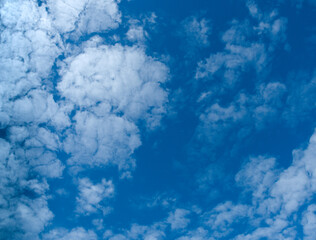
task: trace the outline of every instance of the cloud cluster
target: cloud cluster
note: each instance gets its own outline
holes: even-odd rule
[[[48,208],[49,194],[48,179],[61,178],[67,165],[75,168],[84,165],[93,166],[117,165],[124,176],[128,177],[136,164],[132,156],[135,149],[141,145],[139,125],[150,129],[157,127],[164,113],[167,100],[167,93],[161,86],[168,78],[168,69],[163,63],[146,55],[145,50],[140,47],[128,47],[118,44],[113,46],[101,45],[93,41],[73,43],[81,37],[104,32],[118,27],[121,21],[121,14],[118,8],[119,1],[110,0],[102,1],[80,1],[64,0],[39,2],[34,0],[5,0],[0,3],[1,24],[0,51],[0,169],[0,212],[0,237],[15,239],[38,239],[38,235],[42,232],[55,215]],[[105,199],[113,195],[113,183],[104,180],[99,184],[94,185],[85,177],[79,181],[78,209],[84,209],[84,215],[100,210],[106,210],[101,203]],[[46,238],[71,239],[95,239],[96,235],[79,228],[71,231],[61,230],[52,231]],[[65,162],[66,155],[71,157]]]
[[[134,168],[134,160],[130,157],[134,151],[141,143],[137,124],[142,122],[150,129],[155,128],[159,123],[162,116],[165,112],[165,104],[167,100],[167,93],[159,86],[167,80],[168,70],[164,64],[146,55],[141,47],[125,47],[118,44],[113,46],[104,45],[84,49],[81,54],[65,59],[60,73],[62,77],[57,87],[63,97],[74,106],[75,113],[73,117],[74,124],[67,131],[64,146],[65,151],[72,155],[68,162],[72,165],[78,165],[82,164],[96,166],[111,164],[117,165],[121,169],[127,171]]]
[[[200,148],[202,142],[206,149],[209,153],[213,153],[213,155],[207,155],[211,158],[216,158],[216,153],[215,149],[224,145],[229,146],[234,145],[235,148],[238,149],[237,143],[243,140],[253,133],[258,132],[272,125],[273,123],[283,121],[287,122],[285,114],[290,108],[287,107],[287,101],[292,97],[288,90],[286,85],[280,82],[272,82],[268,83],[262,83],[255,89],[253,94],[247,94],[242,91],[235,96],[231,102],[228,103],[225,96],[226,103],[221,103],[221,98],[213,101],[208,98],[200,101],[205,105],[205,107],[199,117],[199,124],[196,130],[196,138],[198,142],[198,148]],[[227,151],[233,151],[231,149]]]
[[[247,69],[253,69],[259,74],[263,69],[267,70],[266,65],[277,46],[285,41],[285,31],[287,23],[287,19],[279,17],[276,11],[269,13],[271,14],[261,13],[260,11],[254,3],[248,5],[250,15],[255,24],[250,24],[248,20],[241,22],[234,20],[230,29],[225,32],[222,37],[222,41],[225,45],[224,51],[210,54],[210,57],[198,63],[198,67],[196,73],[196,79],[213,78],[218,75],[222,77],[224,81],[221,85],[225,88],[231,88],[239,81],[242,73]]]
[[[206,19],[204,18],[200,19],[196,17],[189,17],[182,22],[182,32],[180,33],[184,38],[190,48],[194,48],[196,47],[200,48],[202,47],[206,47],[210,44],[209,41],[209,36],[211,32],[210,22]]]
[[[1,85],[0,94],[0,124],[3,135],[1,139],[0,161],[1,169],[0,185],[1,191],[0,203],[1,215],[1,222],[0,235],[5,238],[16,239],[37,239],[37,235],[42,231],[54,215],[48,208],[47,198],[46,194],[49,188],[45,178],[61,177],[64,167],[57,155],[59,144],[59,136],[50,129],[57,128],[64,128],[69,124],[68,117],[64,114],[60,105],[54,101],[53,95],[48,91],[49,86],[44,86],[45,79],[49,78],[50,71],[56,59],[62,50],[60,38],[50,23],[48,14],[43,7],[39,7],[35,1],[16,1],[2,1],[0,6],[1,20],[1,37],[0,48],[2,53],[0,59],[1,64],[0,71],[0,81]]]
[[[171,211],[165,219],[148,226],[142,226],[141,229],[152,229],[152,226],[160,226],[160,235],[147,239],[163,239],[164,236],[172,236],[176,239],[181,240],[232,239],[240,240],[242,239],[257,240],[265,238],[270,239],[285,239],[292,240],[296,239],[300,228],[302,228],[304,233],[304,239],[313,239],[314,235],[315,219],[315,215],[316,209],[313,200],[315,196],[316,178],[316,166],[315,162],[316,150],[316,130],[305,149],[298,149],[293,151],[293,160],[291,165],[285,169],[278,169],[276,158],[263,156],[251,157],[243,164],[235,177],[236,186],[242,189],[237,201],[225,201],[208,211],[191,211],[179,208]],[[134,239],[131,234],[132,230],[126,230],[126,233],[115,234],[107,232],[110,239]],[[190,222],[197,224],[196,230],[189,225]]]
[[[266,77],[270,71],[270,62],[274,59],[276,54],[286,47],[286,33],[287,19],[280,16],[276,10],[269,12],[262,12],[253,1],[246,3],[249,15],[243,20],[234,20],[230,23],[231,27],[221,34],[221,41],[224,45],[224,49],[210,54],[208,58],[199,62],[196,71],[194,84],[203,87],[197,101],[200,107],[196,114],[199,116],[200,123],[196,129],[195,136],[192,143],[192,152],[198,151],[204,153],[206,159],[218,159],[216,148],[235,145],[226,152],[235,151],[239,148],[236,143],[253,133],[263,129],[273,122],[284,119],[286,100],[290,98],[290,91],[285,81],[271,79]]]
[[[179,229],[183,229],[187,227],[190,222],[190,219],[186,216],[190,214],[190,211],[189,211],[185,209],[176,209],[174,212],[170,213],[168,219],[167,217],[167,221],[170,225],[172,230]]]
[[[196,231],[190,231],[185,234],[179,239],[228,239],[249,239],[253,240],[265,238],[272,239],[296,239],[299,230],[298,227],[302,225],[306,239],[313,239],[314,235],[313,230],[315,226],[315,207],[312,203],[312,200],[315,195],[316,179],[316,167],[315,163],[316,149],[316,132],[314,132],[306,149],[293,150],[293,162],[287,169],[281,170],[276,167],[276,159],[261,156],[257,157],[251,157],[247,163],[243,165],[241,169],[236,175],[236,184],[244,189],[242,196],[237,203],[229,202],[220,203],[212,210],[200,215],[201,225]],[[244,229],[242,235],[238,229],[241,227]],[[302,218],[298,213],[303,210]]]
[[[101,183],[97,184],[94,185],[88,178],[82,178],[84,179],[79,179],[79,186],[78,184],[79,196],[76,198],[77,202],[77,212],[83,214],[90,215],[88,214],[94,213],[100,210],[105,214],[109,211],[109,207],[107,207],[103,206],[102,202],[104,202],[109,198],[113,197],[114,195],[114,187],[112,182],[111,181],[107,181],[104,179],[102,179]]]
[[[112,29],[117,28],[121,22],[121,14],[118,8],[118,0],[93,0],[95,1],[87,0],[76,1],[74,0],[48,0],[47,5],[48,9],[53,21],[53,23],[57,30],[62,34],[67,33],[72,33],[75,35],[80,35],[103,32]]]
[[[61,228],[62,229],[57,229],[53,230],[46,234],[44,234],[42,239],[45,240],[97,240],[98,238],[96,234],[91,230],[88,230],[88,231],[80,227],[78,228],[72,229],[71,231]]]
[[[231,28],[222,34],[222,41],[225,45],[224,51],[212,53],[210,57],[198,63],[196,78],[201,86],[207,84],[197,101],[201,107],[198,112],[200,123],[196,130],[195,139],[199,150],[202,142],[206,149],[201,152],[210,152],[205,154],[207,158],[217,159],[215,148],[222,146],[229,146],[234,145],[231,151],[236,151],[239,147],[238,142],[253,134],[257,133],[271,126],[275,123],[293,127],[302,122],[312,122],[311,117],[315,112],[315,97],[312,93],[315,88],[315,74],[309,70],[305,72],[294,72],[282,77],[271,77],[271,64],[277,54],[287,48],[286,33],[287,19],[280,16],[276,10],[267,13],[261,11],[253,1],[248,1],[247,6],[250,15],[243,22],[234,20],[231,24]]]
[[[103,238],[109,240],[122,240],[133,239],[156,240],[160,240],[164,239],[165,235],[164,231],[165,227],[164,224],[160,223],[156,223],[150,226],[144,226],[136,224],[133,224],[129,230],[125,230],[125,232],[120,234],[116,234],[109,230],[104,233]]]
[[[166,237],[170,235],[167,234],[174,234],[178,235],[178,232],[187,232],[187,228],[190,223],[190,216],[192,212],[189,210],[181,208],[177,208],[172,210],[171,210],[166,218],[160,221],[155,222],[150,225],[146,225],[132,224],[130,229],[125,229],[121,230],[121,233],[115,233],[110,230],[105,231],[103,237],[104,239],[113,240],[141,239],[152,240],[159,240],[166,239]]]
[[[304,239],[309,240],[314,239],[316,236],[315,230],[316,226],[316,206],[315,204],[311,204],[304,213],[303,216],[302,223],[304,234],[305,234]]]

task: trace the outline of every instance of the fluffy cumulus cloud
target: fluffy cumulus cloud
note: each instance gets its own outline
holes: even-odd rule
[[[262,164],[259,164],[257,169],[263,171],[263,164],[267,170],[258,175],[262,180],[254,190],[255,206],[254,210],[266,223],[267,227],[259,227],[254,231],[248,234],[241,235],[236,239],[259,239],[265,237],[272,239],[278,239],[282,238],[295,239],[296,235],[296,224],[299,224],[297,217],[297,213],[300,209],[304,208],[305,204],[308,204],[315,191],[315,164],[313,163],[315,158],[316,134],[314,133],[310,140],[308,147],[304,150],[295,150],[292,165],[286,169],[276,178],[274,177],[273,159],[260,160]],[[311,234],[308,230],[313,223],[313,206],[311,205],[306,211],[302,221],[303,227],[307,235]],[[254,173],[250,173],[246,174],[247,167],[238,174],[252,179],[252,181],[244,182],[248,186],[256,183],[258,179],[253,179]]]
[[[191,230],[181,234],[180,240],[189,239],[249,239],[253,240],[266,238],[269,239],[297,239],[300,226],[305,234],[304,239],[313,239],[315,224],[315,207],[312,200],[315,195],[315,173],[316,169],[315,160],[316,138],[316,131],[312,136],[306,149],[293,150],[293,163],[286,169],[282,170],[277,168],[275,158],[261,157],[252,157],[244,164],[236,175],[236,184],[244,190],[236,203],[230,201],[218,204],[216,207],[199,215],[200,226],[195,230]],[[240,234],[239,228],[243,229],[243,234]],[[298,214],[302,210],[302,215]]]
[[[161,85],[168,79],[168,69],[163,63],[146,55],[142,47],[127,47],[120,45],[109,46],[85,43],[77,45],[67,42],[69,38],[78,39],[80,36],[105,32],[118,27],[121,21],[121,14],[118,7],[119,1],[110,0],[102,1],[76,1],[66,0],[41,2],[30,0],[24,1],[16,0],[12,1],[1,1],[0,6],[1,23],[0,54],[0,172],[0,212],[0,237],[15,239],[36,239],[54,217],[48,206],[49,186],[47,182],[55,178],[62,178],[67,164],[74,166],[85,164],[92,166],[114,164],[128,173],[136,166],[132,156],[135,149],[141,145],[138,125],[144,125],[148,130],[158,126],[161,118],[164,113],[168,95]],[[103,200],[112,196],[114,187],[112,183],[105,180],[95,185],[89,179],[83,178],[78,181],[79,195],[77,199],[78,206],[83,206],[85,215],[101,210],[106,212]],[[71,231],[58,230],[50,232],[46,239],[80,239],[96,239],[95,233],[78,228]],[[59,157],[66,153],[71,157],[67,162]],[[61,56],[65,56],[63,61],[59,60]],[[59,73],[54,70],[60,66]]]
[[[316,237],[315,229],[316,227],[316,206],[315,204],[311,204],[313,205],[308,206],[307,210],[304,212],[302,222],[303,230],[305,235],[304,239],[308,240],[313,239]]]
[[[49,128],[63,128],[69,123],[52,96],[43,85],[44,79],[48,77],[56,57],[60,54],[61,50],[60,38],[50,23],[48,15],[44,7],[40,8],[34,1],[1,1],[1,41],[0,46],[2,54],[0,58],[1,64],[0,70],[1,74],[0,103],[1,128],[4,133],[1,143],[1,202],[0,206],[1,212],[1,237],[13,239],[36,239],[39,232],[43,231],[48,222],[53,218],[53,214],[48,208],[46,193],[49,187],[45,179],[50,178],[60,177],[65,167],[57,157],[59,141],[57,134],[49,130]],[[49,172],[49,168],[54,169]]]
[[[129,28],[127,32],[126,33],[126,37],[129,41],[133,42],[137,42],[137,43],[145,46],[144,44],[150,37],[148,32],[154,30],[155,30],[156,25],[156,21],[157,15],[153,12],[150,14],[144,15],[141,19],[141,20],[131,18],[128,22],[129,24]]]
[[[117,28],[121,20],[121,14],[118,7],[118,1],[114,0],[94,0],[96,1],[88,0],[77,1],[73,0],[48,0],[47,5],[50,13],[52,17],[54,26],[62,33],[68,33],[73,32],[77,35],[96,33],[106,31],[110,29]]]
[[[77,212],[83,214],[90,215],[88,214],[94,213],[100,210],[105,214],[109,211],[109,207],[102,204],[108,199],[114,196],[114,187],[112,182],[102,179],[101,183],[94,185],[88,178],[84,178],[79,180],[79,184],[78,188],[79,192],[79,196],[76,198],[77,202]]]
[[[176,209],[174,212],[170,213],[169,218],[168,216],[167,221],[170,225],[172,230],[179,229],[183,229],[187,227],[190,222],[190,219],[186,216],[190,214],[190,211],[183,209]]]
[[[87,48],[78,55],[65,59],[63,68],[60,73],[62,78],[57,87],[63,97],[73,105],[76,112],[73,118],[74,122],[73,127],[68,130],[64,146],[65,151],[71,155],[69,163],[73,165],[85,164],[94,166],[112,164],[118,165],[120,169],[128,170],[133,168],[134,162],[131,156],[134,151],[141,143],[137,124],[142,122],[150,129],[156,127],[165,111],[165,104],[167,100],[167,95],[160,85],[167,80],[168,70],[164,64],[146,55],[141,47],[125,47],[118,44],[113,46],[102,45],[95,48]]]

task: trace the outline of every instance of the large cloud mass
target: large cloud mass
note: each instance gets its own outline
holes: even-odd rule
[[[64,143],[64,150],[71,155],[70,164],[104,165],[109,163],[118,165],[120,169],[126,169],[133,168],[134,162],[130,158],[133,152],[141,144],[137,123],[142,120],[150,128],[156,127],[165,111],[166,93],[160,86],[167,78],[167,69],[165,65],[145,55],[142,49],[135,47],[124,47],[118,44],[113,46],[102,45],[97,47],[87,48],[79,55],[65,59],[61,72],[62,78],[57,87],[63,97],[74,106],[75,111],[73,127],[67,131],[67,137]]]
[[[75,39],[94,33],[101,33],[118,27],[121,20],[121,14],[118,8],[118,1],[111,0],[101,1],[78,1],[64,0],[41,2],[30,0],[24,1],[1,1],[0,6],[1,35],[0,40],[0,170],[0,239],[38,239],[38,234],[43,231],[54,215],[48,208],[49,179],[62,178],[67,164],[65,157],[68,152],[70,157],[68,164],[75,166],[86,164],[92,166],[112,164],[118,166],[127,177],[135,166],[132,156],[135,149],[141,145],[138,125],[142,124],[149,129],[156,127],[165,111],[167,96],[161,85],[167,78],[168,71],[166,66],[157,60],[147,56],[142,48],[136,47],[97,45],[88,48],[84,42],[80,45],[69,43],[67,39]],[[84,204],[88,213],[101,209],[100,203],[113,189],[112,183],[104,181],[99,185],[93,185],[86,178],[80,179],[78,204]],[[54,231],[45,238],[50,239],[64,233],[66,240],[84,236],[94,239],[95,234],[79,228],[67,233],[63,230]],[[60,80],[56,70],[60,66]],[[63,61],[59,60],[62,56],[67,57]],[[88,197],[86,192],[95,194]],[[94,195],[97,199],[91,200]]]

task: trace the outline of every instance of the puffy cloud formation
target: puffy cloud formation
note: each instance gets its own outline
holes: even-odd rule
[[[221,203],[212,210],[201,215],[201,226],[195,231],[190,231],[179,239],[228,239],[249,239],[253,240],[265,238],[272,239],[296,239],[299,224],[302,225],[306,239],[313,239],[315,223],[315,207],[311,201],[315,192],[316,180],[316,167],[315,163],[316,149],[316,132],[313,133],[306,150],[293,150],[293,162],[287,169],[282,170],[276,168],[276,158],[266,158],[261,156],[256,158],[252,157],[241,169],[236,176],[236,181],[238,185],[244,188],[245,194],[238,203],[229,202]],[[246,227],[243,234],[238,234],[238,227]],[[301,219],[298,212],[304,210]]]
[[[1,191],[0,202],[1,220],[0,235],[6,239],[37,239],[38,234],[42,231],[54,215],[48,208],[46,192],[50,189],[45,178],[61,177],[64,167],[57,157],[59,142],[58,135],[50,130],[50,128],[63,128],[69,124],[66,116],[43,85],[44,79],[48,78],[56,57],[61,53],[60,38],[50,23],[48,14],[43,7],[38,7],[34,1],[2,1],[0,5],[1,21],[1,37],[0,48],[2,53],[0,59],[1,64],[0,71],[0,126],[4,134],[1,139],[0,162],[1,168],[0,185]]]
[[[307,210],[304,212],[302,221],[303,229],[305,235],[304,239],[309,240],[314,239],[316,236],[315,230],[316,226],[316,206],[315,204],[311,204],[313,205],[308,206]]]
[[[48,0],[47,3],[48,8],[53,20],[53,24],[55,25],[59,32],[63,33],[76,32],[76,34],[87,34],[100,32],[119,27],[118,26],[121,21],[121,14],[118,8],[118,1],[114,0],[82,0],[78,1],[72,0]]]
[[[157,16],[153,11],[151,14],[147,14],[143,16],[142,16],[141,20],[131,18],[128,22],[129,24],[129,28],[126,34],[126,38],[130,41],[132,42],[136,42],[139,44],[144,45],[144,44],[150,37],[148,31],[153,30],[155,30],[156,24],[156,20]]]
[[[64,150],[72,156],[68,163],[73,164],[101,165],[112,164],[118,165],[120,169],[128,170],[133,168],[135,162],[131,158],[132,153],[141,143],[138,131],[137,123],[142,120],[150,129],[157,126],[165,110],[164,106],[167,100],[167,94],[159,85],[167,80],[168,71],[165,65],[160,62],[145,55],[144,50],[136,47],[124,47],[118,44],[113,46],[102,45],[95,48],[87,48],[79,55],[65,59],[63,67],[61,71],[62,79],[57,87],[63,97],[71,102],[77,110],[73,118],[74,122],[73,127],[67,131],[67,137],[64,143]]]
[[[65,60],[67,64],[61,73],[62,77],[62,81],[58,84],[58,89],[65,98],[70,100],[77,106],[82,108],[87,107],[94,107],[96,113],[100,114],[109,112],[113,112],[122,115],[128,119],[137,120],[141,118],[147,119],[148,124],[153,125],[157,124],[156,118],[160,116],[164,111],[162,104],[166,101],[166,92],[160,87],[160,83],[166,82],[168,71],[165,65],[145,55],[144,50],[136,47],[124,47],[118,44],[114,46],[100,46],[96,48],[86,48],[83,53]],[[98,109],[96,105],[101,105],[102,109]],[[149,112],[146,110],[153,108]],[[112,109],[108,109],[110,105]]]
[[[87,178],[82,178],[84,179],[79,179],[79,187],[78,185],[79,192],[79,196],[76,198],[77,202],[77,212],[83,214],[88,215],[92,213],[94,213],[100,210],[105,214],[109,211],[109,207],[107,207],[103,206],[102,202],[106,202],[107,199],[113,197],[114,195],[114,187],[112,182],[111,181],[107,181],[103,178],[100,184],[95,184],[95,185]]]
[[[141,143],[138,125],[145,124],[149,130],[156,127],[165,111],[165,104],[167,100],[167,92],[160,86],[168,77],[168,68],[162,63],[146,55],[141,47],[127,47],[120,45],[111,46],[83,43],[79,45],[68,42],[69,38],[76,39],[80,36],[105,32],[118,27],[121,20],[121,14],[118,8],[119,1],[109,0],[101,1],[76,1],[66,0],[41,2],[33,0],[5,0],[0,3],[1,26],[0,49],[0,176],[0,237],[14,239],[36,239],[54,217],[48,206],[49,187],[47,179],[62,178],[64,170],[67,166],[65,159],[68,153],[70,157],[68,164],[75,166],[84,164],[95,166],[113,164],[124,170],[127,177],[136,164],[131,155]],[[85,177],[79,180],[79,195],[77,199],[78,206],[84,205],[84,215],[100,210],[104,210],[102,200],[113,195],[113,183],[104,180],[95,186]],[[96,239],[96,234],[79,228],[71,231],[61,230],[51,231],[46,239]],[[60,77],[56,70],[61,64]]]
[[[53,230],[46,234],[44,234],[42,239],[45,240],[97,240],[98,238],[96,234],[91,230],[88,230],[88,231],[80,227],[78,228],[72,229],[71,231],[61,228],[62,229],[57,229]]]
[[[15,156],[12,148],[10,148],[10,144],[4,140],[0,138],[0,187],[1,191],[0,200],[0,236],[4,239],[36,239],[39,232],[43,231],[48,222],[53,218],[53,213],[48,209],[47,202],[47,198],[45,194],[49,187],[45,180],[32,179],[29,173],[30,169],[25,159]]]
[[[171,212],[168,218],[167,217],[167,221],[170,225],[172,230],[178,229],[182,229],[186,228],[189,223],[190,223],[190,219],[186,216],[190,214],[190,211],[183,209],[176,209],[172,214]]]

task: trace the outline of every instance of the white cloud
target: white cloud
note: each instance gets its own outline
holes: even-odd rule
[[[128,118],[139,119],[146,111],[150,107],[152,107],[160,109],[162,104],[165,100],[166,94],[159,86],[159,84],[165,82],[167,78],[168,71],[165,65],[145,55],[143,49],[135,47],[124,47],[118,44],[114,46],[100,46],[97,48],[87,48],[83,53],[65,60],[68,65],[63,70],[61,73],[63,77],[61,82],[59,83],[58,88],[64,96],[75,104],[81,107],[88,107],[96,105],[99,101],[107,107],[112,106],[114,113],[123,112]]]
[[[246,44],[246,46],[238,45],[234,45],[227,43],[224,53],[219,53],[213,54],[208,58],[198,64],[198,69],[196,73],[196,78],[198,79],[207,77],[211,76],[221,69],[224,68],[224,77],[226,85],[230,87],[238,80],[240,74],[245,68],[249,66],[254,66],[259,72],[264,66],[266,59],[266,55],[264,45],[260,43]]]
[[[108,213],[111,209],[107,206],[103,206],[108,202],[106,201],[114,196],[114,187],[112,181],[107,181],[104,179],[102,179],[101,183],[94,185],[88,178],[79,179],[79,186],[78,184],[79,195],[76,199],[77,203],[76,211],[81,214],[89,215],[90,214],[95,213],[100,210],[102,211],[104,215]]]
[[[273,124],[284,120],[283,118],[286,102],[289,97],[287,88],[285,84],[278,82],[271,82],[267,83],[262,83],[254,88],[254,93],[250,94],[242,90],[232,96],[233,98],[230,102],[226,102],[229,95],[218,93],[219,89],[213,96],[198,100],[203,107],[199,117],[200,122],[196,129],[195,138],[200,143],[197,147],[200,153],[201,143],[207,152],[213,154],[213,156],[207,156],[216,158],[216,147],[221,146],[230,146],[226,143],[230,142],[234,146],[226,151],[231,152],[240,149],[239,141],[244,139],[254,133],[265,129]]]
[[[186,19],[182,22],[182,28],[183,33],[182,33],[186,39],[187,43],[188,44],[192,47],[205,47],[209,45],[209,39],[208,39],[211,32],[210,21],[204,18],[200,20],[196,17],[193,16]]]
[[[165,225],[161,223],[160,222],[147,226],[140,225],[136,224],[133,224],[129,230],[124,230],[124,233],[120,234],[115,234],[111,231],[110,230],[105,232],[103,237],[105,238],[103,239],[114,240],[121,240],[134,239],[155,240],[161,240],[165,238],[165,232],[164,234]]]
[[[16,215],[17,222],[17,226],[21,226],[22,230],[26,232],[24,239],[32,239],[33,236],[35,239],[37,234],[44,230],[44,228],[47,224],[53,217],[52,212],[48,209],[47,202],[45,198],[38,198],[40,199],[33,200],[25,199],[27,200],[22,199],[22,201],[17,204]]]
[[[93,224],[96,228],[96,230],[100,230],[99,231],[105,228],[104,227],[103,219],[94,219],[92,222]]]
[[[179,238],[176,239],[179,240],[210,240],[214,240],[214,238],[210,237],[208,231],[201,227],[200,227],[193,231],[190,231],[186,234],[185,235],[187,236],[183,236]]]
[[[27,167],[20,162],[18,162],[11,156],[11,160],[7,159],[8,161],[5,168],[1,160],[1,170],[0,187],[1,191],[0,202],[0,235],[6,239],[37,239],[38,234],[45,228],[54,215],[48,208],[47,199],[45,196],[48,186],[46,182],[40,182],[36,180],[24,180],[27,175]],[[20,194],[24,191],[26,191],[35,195],[31,198]]]
[[[148,35],[149,34],[145,31],[143,26],[133,25],[131,25],[127,33],[126,32],[127,38],[127,39],[133,42],[144,42],[146,38]]]
[[[190,211],[189,211],[185,209],[176,209],[175,211],[170,213],[168,218],[167,219],[167,224],[168,222],[171,226],[172,231],[173,230],[182,229],[186,228],[190,222],[190,219],[186,216],[190,214]]]
[[[139,19],[130,18],[128,22],[129,26],[128,30],[126,34],[126,38],[130,41],[139,45],[146,47],[146,42],[150,37],[148,32],[152,31],[150,30],[155,30],[156,19],[157,17],[154,12],[143,15],[143,13]]]
[[[281,43],[285,43],[285,31],[287,22],[285,19],[278,17],[277,13],[273,11],[269,14],[261,13],[255,4],[248,4],[250,14],[254,21],[253,25],[249,25],[249,21],[241,22],[234,20],[232,23],[232,27],[225,32],[222,37],[222,40],[225,45],[224,51],[210,54],[210,57],[198,63],[198,67],[196,73],[196,79],[207,78],[212,78],[216,72],[222,75],[225,81],[221,85],[225,88],[232,88],[236,83],[240,81],[240,75],[247,69],[252,68],[259,74],[263,69],[267,70],[266,65],[267,61],[272,57],[276,46]],[[262,41],[263,37],[262,36],[270,40],[268,41]]]
[[[211,210],[202,213],[198,213],[200,222],[199,227],[195,230],[186,231],[180,239],[182,240],[197,239],[212,239],[227,238],[239,240],[257,240],[265,238],[274,240],[281,239],[295,240],[299,235],[297,226],[301,223],[306,239],[313,239],[316,220],[316,208],[313,203],[316,187],[316,166],[315,162],[316,150],[316,130],[310,139],[308,146],[305,149],[293,150],[293,163],[285,170],[277,169],[276,159],[271,157],[250,157],[248,162],[242,166],[240,170],[236,175],[235,179],[238,186],[244,188],[237,203],[229,201],[221,203]],[[241,235],[239,227],[246,227]],[[301,217],[298,213],[306,208]]]
[[[62,228],[60,229],[56,229],[52,230],[48,233],[43,235],[43,240],[97,240],[98,238],[96,234],[91,230],[86,230],[81,227],[77,227],[79,228],[75,228],[70,231],[67,230]]]
[[[69,164],[79,164],[102,165],[111,164],[118,165],[121,170],[133,170],[134,162],[131,156],[134,151],[141,143],[136,124],[140,121],[145,121],[150,129],[157,126],[165,110],[164,106],[167,100],[167,92],[159,85],[167,80],[168,71],[165,65],[160,62],[145,55],[144,50],[136,47],[124,47],[118,44],[114,46],[101,46],[85,49],[83,53],[65,60],[64,66],[61,72],[62,80],[58,85],[59,92],[78,109],[74,117],[75,123],[72,129],[68,131],[64,147],[66,151],[72,155]]]
[[[117,165],[128,175],[135,165],[132,153],[141,143],[137,125],[144,122],[150,130],[156,127],[165,111],[165,105],[167,101],[167,92],[160,86],[168,77],[168,69],[164,64],[146,55],[145,50],[137,47],[109,46],[100,46],[100,40],[92,40],[79,46],[68,44],[65,48],[63,39],[70,37],[77,37],[97,32],[102,32],[117,28],[121,21],[121,14],[118,8],[119,1],[110,0],[90,1],[76,1],[68,0],[46,1],[41,4],[32,0],[5,0],[0,3],[1,24],[2,28],[0,39],[0,125],[1,129],[0,148],[0,218],[1,226],[0,235],[12,239],[36,239],[53,218],[53,213],[48,209],[47,196],[49,189],[46,178],[61,178],[66,165],[58,157],[64,150],[71,154],[70,164],[75,165],[81,161],[96,166],[109,163]],[[83,204],[82,209],[88,213],[100,210],[107,211],[103,204],[103,200],[110,197],[113,187],[112,183],[104,180],[100,183],[94,185],[83,177],[79,188],[78,205]],[[58,235],[57,239],[78,239],[81,234],[83,239],[95,239],[95,234],[79,228],[71,231],[51,232]],[[64,53],[66,58],[60,72],[62,78],[56,89],[52,74],[59,57]]]
[[[217,206],[211,211],[206,224],[211,227],[212,230],[214,231],[213,234],[214,237],[223,237],[227,235],[233,230],[231,227],[232,224],[237,222],[241,220],[240,219],[249,217],[251,214],[251,208],[249,208],[249,206],[241,204],[234,205],[232,202],[226,202],[222,204],[220,204]]]
[[[267,158],[260,156],[255,158],[250,158],[249,162],[243,166],[241,170],[238,173],[235,178],[237,183],[246,189],[252,191],[254,200],[262,199],[262,197],[266,196],[267,191],[275,181],[277,177],[277,173],[279,173],[275,170],[276,164],[276,158]]]
[[[96,32],[102,32],[110,29],[117,28],[121,21],[121,14],[118,8],[118,1],[114,0],[99,0],[95,1],[83,0],[79,1],[69,0],[48,0],[47,3],[48,7],[53,19],[53,22],[58,30],[63,33],[67,33],[69,32],[76,31],[76,34],[88,34]]]
[[[291,219],[296,218],[296,214],[300,208],[304,206],[304,204],[308,204],[316,189],[316,166],[314,162],[316,152],[316,131],[311,138],[308,147],[304,150],[295,150],[293,153],[293,161],[292,165],[281,173],[275,182],[271,183],[270,179],[273,164],[271,159],[266,162],[271,164],[267,168],[266,176],[259,174],[259,179],[263,177],[263,183],[259,184],[259,190],[267,181],[269,185],[266,191],[257,191],[257,194],[262,194],[262,196],[257,196],[261,199],[256,204],[255,210],[258,215],[259,219],[264,219],[269,227],[259,228],[249,234],[240,235],[237,239],[259,239],[263,237],[268,237],[272,239],[280,239],[288,237],[288,239],[294,239],[296,235],[295,226],[291,226],[292,222]],[[262,169],[263,165],[258,164],[258,170]]]
[[[68,164],[75,166],[77,165],[98,166],[113,164],[118,166],[123,172],[133,170],[135,163],[131,156],[134,150],[135,149],[140,146],[140,141],[136,125],[123,118],[110,114],[99,117],[95,116],[95,114],[88,112],[78,112],[75,117],[76,122],[75,129],[67,132],[67,137],[64,143],[64,148],[66,152],[72,154],[72,157],[68,160]]]
[[[48,185],[45,180],[41,181],[31,178],[29,165],[25,158],[18,156],[23,153],[22,149],[12,149],[9,143],[2,139],[0,139],[0,187],[1,191],[0,200],[0,235],[12,239],[37,239],[37,235],[40,233],[53,217],[53,213],[48,209],[46,193],[48,189]],[[28,191],[29,195],[21,194]]]
[[[146,240],[158,240],[163,239],[163,238],[165,235],[163,229],[163,228],[159,223],[151,226],[142,226],[135,224],[132,226],[128,233],[128,239],[141,239],[139,238]]]
[[[230,139],[232,138],[231,134],[233,130],[233,127],[246,121],[250,118],[248,111],[249,106],[246,105],[251,101],[247,96],[241,94],[237,96],[234,102],[230,104],[222,107],[220,103],[215,103],[205,109],[203,113],[200,114],[199,118],[200,122],[196,130],[197,141],[202,141],[204,145],[208,148],[206,151],[210,152],[218,146],[222,144],[227,134],[230,134]],[[240,131],[244,130],[239,127],[236,131]]]
[[[12,239],[37,239],[38,235],[51,220],[53,216],[52,212],[48,209],[46,193],[49,188],[44,178],[52,178],[61,177],[65,167],[57,158],[57,154],[60,150],[59,134],[56,130],[61,131],[70,125],[68,115],[71,104],[56,103],[50,91],[53,85],[46,85],[56,58],[60,55],[63,49],[59,34],[51,23],[50,16],[46,11],[45,4],[39,7],[35,1],[2,1],[0,6],[2,30],[0,45],[1,54],[0,61],[1,65],[0,70],[0,117],[1,127],[6,133],[7,142],[1,138],[0,161],[1,170],[0,185],[1,190],[0,203],[2,229],[0,235]],[[93,28],[99,28],[97,23]],[[113,8],[108,11],[113,12]]]
[[[303,213],[302,226],[303,226],[304,234],[305,235],[304,238],[306,240],[311,240],[316,238],[316,231],[315,233],[316,225],[316,206],[315,204],[311,204],[313,205],[308,206],[307,210]]]
[[[234,121],[236,121],[240,119],[244,116],[245,112],[244,109],[238,110],[235,106],[231,105],[225,108],[226,107],[222,107],[217,103],[216,103],[206,110],[205,114],[201,115],[201,121],[205,122],[212,123],[230,120],[231,119]]]

